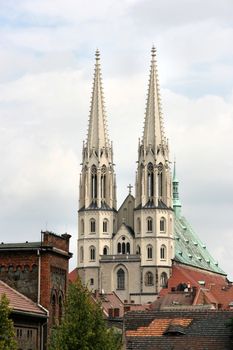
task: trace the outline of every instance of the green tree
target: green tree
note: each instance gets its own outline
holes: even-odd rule
[[[16,350],[17,348],[17,344],[15,339],[15,335],[13,322],[9,317],[11,311],[9,307],[9,302],[5,294],[3,294],[0,300],[0,350]]]
[[[121,336],[112,330],[107,328],[100,305],[95,303],[91,297],[90,293],[86,288],[82,286],[81,282],[77,281],[74,284],[70,284],[67,298],[65,306],[65,312],[61,324],[53,329],[50,338],[49,350],[117,350],[121,349]]]

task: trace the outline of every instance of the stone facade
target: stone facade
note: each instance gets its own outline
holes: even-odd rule
[[[139,143],[138,152],[138,162],[135,186],[135,199],[131,192],[131,186],[129,186],[129,193],[118,211],[116,207],[116,184],[112,146],[109,141],[106,124],[106,116],[104,110],[102,84],[100,71],[99,52],[96,52],[96,59],[91,107],[87,139],[83,147],[83,158],[80,179],[78,227],[78,269],[80,278],[91,289],[106,293],[115,292],[123,301],[140,303],[152,301],[162,287],[166,286],[171,270],[172,259],[174,255],[173,229],[174,223],[174,216],[172,206],[172,184],[169,159],[169,150],[164,131],[160,103],[155,50],[153,47],[152,53],[148,95],[143,137]]]

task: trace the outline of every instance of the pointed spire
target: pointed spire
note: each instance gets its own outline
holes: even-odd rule
[[[174,162],[173,175],[173,182],[175,182],[179,183],[179,182],[176,176],[176,158],[174,158]]]
[[[149,83],[149,87],[147,99],[146,111],[144,125],[143,142],[145,147],[149,146],[155,149],[155,147],[161,144],[164,144],[164,134],[162,116],[160,103],[159,88],[157,69],[156,56],[156,50],[153,45],[151,52],[151,63]]]
[[[89,149],[95,148],[96,150],[109,147],[109,142],[107,130],[107,126],[105,113],[103,93],[102,84],[100,62],[100,53],[97,48],[95,55],[96,61],[95,65],[94,78],[93,88],[91,102],[91,106],[88,129],[87,142]]]
[[[176,176],[176,160],[174,160],[173,180],[173,207],[176,215],[179,216],[180,216],[181,208],[181,203],[179,197],[179,182]]]

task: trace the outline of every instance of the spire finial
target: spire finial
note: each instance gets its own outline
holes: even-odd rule
[[[95,53],[96,61],[100,60],[100,52],[98,48],[97,48]]]
[[[131,191],[133,187],[130,183],[127,187],[129,190],[129,194],[131,194]]]
[[[154,45],[153,44],[151,51],[152,59],[156,56],[156,49]]]
[[[173,179],[176,179],[176,156],[174,156],[174,162],[173,175]]]
[[[153,44],[151,51],[151,56],[153,63],[155,61],[156,53],[156,49],[154,45]]]

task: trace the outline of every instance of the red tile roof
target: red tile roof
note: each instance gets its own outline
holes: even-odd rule
[[[78,278],[78,270],[76,267],[75,269],[70,272],[69,271],[68,278],[71,283],[75,282]]]
[[[93,293],[93,295],[92,295],[95,300],[100,301],[105,314],[107,317],[113,317],[112,315],[110,316],[109,313],[110,310],[119,309],[119,316],[116,316],[121,318],[124,316],[125,312],[132,311],[142,311],[150,308],[148,304],[140,305],[142,304],[127,304],[123,303],[121,299],[119,298],[115,292],[110,292],[112,293],[99,294],[101,293]]]
[[[168,288],[162,289],[159,295],[161,300],[157,304],[169,305],[169,300],[168,296],[169,294],[173,295],[172,290],[176,289],[179,284],[184,283],[187,285],[189,284],[191,288],[190,289],[196,288],[196,294],[192,304],[194,305],[207,304],[212,304],[215,308],[228,309],[230,308],[229,304],[233,302],[233,288],[232,284],[228,281],[226,277],[219,274],[203,271],[197,268],[187,267],[183,265],[173,265],[172,270],[172,275],[168,281]]]
[[[13,308],[13,312],[16,311],[35,314],[37,316],[47,316],[46,312],[43,308],[39,306],[30,299],[20,293],[7,285],[7,284],[2,281],[0,281],[0,295],[1,297],[4,293],[9,301],[9,305],[12,310]]]
[[[192,322],[192,318],[169,318],[165,319],[161,318],[163,319],[156,319],[152,321],[149,325],[150,326],[140,327],[135,330],[130,330],[126,331],[126,335],[127,337],[132,336],[137,336],[141,337],[142,336],[144,337],[149,336],[147,337],[156,336],[162,336],[166,330],[167,330],[170,325],[175,326],[179,326],[186,327]]]

